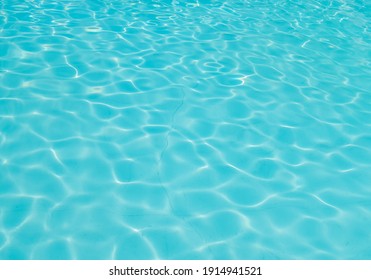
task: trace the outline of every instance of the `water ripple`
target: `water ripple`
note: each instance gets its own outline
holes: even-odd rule
[[[0,259],[370,259],[370,236],[365,225],[370,218],[371,108],[369,89],[371,73],[369,18],[365,1],[247,1],[243,0],[223,1],[24,1],[2,2],[0,19]]]

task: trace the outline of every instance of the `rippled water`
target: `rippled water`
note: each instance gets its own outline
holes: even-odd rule
[[[365,0],[333,1],[244,0],[148,1],[99,0],[62,1],[1,0],[0,16],[0,259],[371,259],[371,69],[370,2]]]

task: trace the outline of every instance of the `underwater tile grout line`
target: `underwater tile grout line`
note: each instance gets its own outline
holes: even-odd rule
[[[157,167],[157,175],[161,186],[166,194],[170,207],[171,210],[174,214],[174,208],[172,205],[171,199],[167,190],[163,183],[162,179],[161,178],[161,170],[160,172],[161,163],[163,156],[166,151],[168,147],[168,139],[170,135],[173,130],[173,128],[175,116],[179,110],[180,110],[183,105],[185,97],[185,93],[183,89],[181,89],[182,93],[182,97],[180,103],[176,108],[171,116],[170,125],[168,132],[166,134],[165,139],[165,143],[164,147],[161,151],[159,158],[159,159],[156,165]]]

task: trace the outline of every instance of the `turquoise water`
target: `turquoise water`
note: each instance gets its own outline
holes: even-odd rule
[[[199,1],[51,0],[0,0],[0,259],[371,259],[371,46],[370,25],[371,9],[369,1],[310,1],[266,0]]]

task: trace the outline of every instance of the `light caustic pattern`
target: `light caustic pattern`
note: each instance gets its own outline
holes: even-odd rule
[[[128,1],[108,0],[60,1],[2,0],[0,15],[0,259],[371,259],[371,127],[370,8],[366,1],[290,1],[286,0],[186,1]]]

